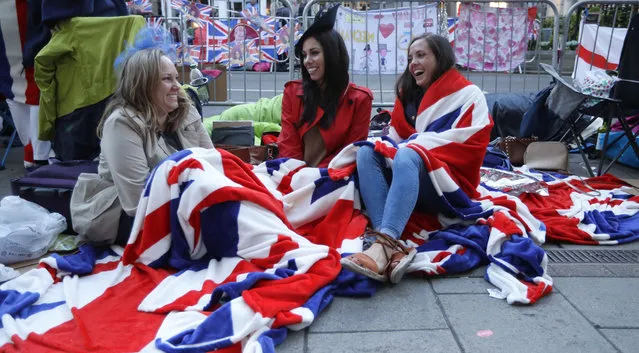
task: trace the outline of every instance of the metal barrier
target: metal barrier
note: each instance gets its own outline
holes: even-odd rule
[[[279,72],[275,69],[278,64],[289,65],[289,57],[278,57],[272,33],[264,41],[265,33],[261,30],[255,31],[246,19],[238,11],[228,10],[229,17],[212,17],[208,20],[199,20],[177,11],[178,16],[161,17],[167,30],[175,29],[179,38],[179,51],[181,58],[178,62],[178,70],[184,83],[190,83],[188,75],[191,58],[195,58],[199,69],[222,69],[224,74],[209,82],[209,91],[211,98],[205,105],[228,106],[257,101],[260,97],[272,97],[283,92],[284,84],[298,74],[292,64],[287,72]],[[256,52],[257,62],[269,62],[270,68],[267,72],[253,72],[246,55],[248,51],[252,53]],[[235,33],[257,33],[257,41],[248,41],[235,42]],[[280,17],[271,16],[268,20],[290,24],[296,23],[294,16]],[[215,91],[218,86],[223,87],[225,94],[220,95]],[[294,38],[294,26],[290,26],[290,38]],[[292,51],[292,46],[290,42],[282,48]],[[281,0],[290,10],[291,6],[288,0]],[[192,35],[187,35],[187,31],[193,31]],[[238,58],[230,56],[238,53]],[[230,49],[239,49],[232,53]],[[226,99],[215,99],[221,96]],[[218,85],[221,81],[225,84]]]
[[[459,42],[465,38],[465,47],[455,47],[465,60],[458,60],[458,69],[470,80],[486,92],[536,92],[547,85],[550,80],[537,68],[540,61],[558,66],[558,43],[560,22],[557,8],[551,0],[528,1],[524,0],[513,0],[499,4],[503,6],[500,10],[490,7],[490,0],[479,0],[474,2],[479,8],[471,22],[483,21],[483,26],[488,29],[496,23],[495,29],[497,38],[504,38],[512,43],[524,44],[523,52],[519,51],[512,45],[503,50],[507,59],[499,68],[489,68],[486,63],[497,57],[498,46],[491,46],[487,37],[473,37],[470,27],[464,28],[456,24],[470,21],[469,17],[448,23],[447,8],[456,13],[459,7],[470,17],[469,3],[458,3],[451,1],[426,2],[415,0],[400,2],[342,2],[345,11],[364,3],[364,8],[351,16],[377,17],[374,22],[365,21],[361,32],[354,31],[352,20],[349,28],[341,28],[351,54],[350,76],[353,83],[368,87],[374,93],[374,106],[391,106],[395,99],[394,87],[397,77],[405,70],[407,43],[414,35],[421,34],[413,23],[404,30],[407,21],[412,23],[413,18],[425,21],[420,32],[427,30],[442,33]],[[272,65],[289,66],[286,72],[271,70],[267,72],[252,72],[245,66],[238,70],[227,70],[226,75],[228,100],[224,101],[211,101],[206,104],[228,106],[255,101],[263,97],[272,97],[283,92],[286,81],[299,78],[299,62],[292,54],[285,58],[279,57]],[[276,17],[275,21],[288,22],[289,38],[295,38],[293,23],[300,22],[305,29],[315,16],[310,9],[330,5],[325,1],[311,0],[306,3],[301,18],[295,17],[297,6],[288,0],[280,0],[289,10],[290,17]],[[539,26],[536,30],[536,38],[528,37],[528,11],[531,7],[537,11],[536,22]],[[383,13],[392,16],[393,12],[409,16],[402,19],[398,16],[386,18],[384,24],[396,29],[390,36],[379,31]],[[382,53],[380,35],[386,35],[383,40],[398,43],[396,51]],[[516,28],[521,36],[521,28],[525,30],[525,39],[513,37],[513,32],[504,32],[504,28]],[[470,58],[471,45],[481,48],[481,56]],[[355,47],[355,41],[363,39],[369,44],[364,50]],[[219,21],[233,21],[241,17],[214,18]],[[227,27],[226,46],[231,42],[231,33]],[[293,53],[293,46],[288,42],[288,52]],[[391,67],[385,71],[370,68]],[[423,15],[427,10],[435,17]],[[509,33],[510,38],[504,37],[503,33]],[[435,29],[437,23],[444,24]]]
[[[391,106],[395,98],[394,86],[397,78],[405,68],[406,41],[426,30],[447,35],[457,43],[463,42],[466,47],[456,44],[459,71],[486,92],[537,92],[549,83],[549,78],[539,69],[538,64],[544,62],[552,65],[563,74],[571,73],[580,66],[575,47],[583,46],[582,39],[575,36],[583,31],[584,22],[580,17],[585,10],[597,6],[602,14],[591,23],[596,27],[594,41],[602,41],[601,27],[612,27],[612,33],[628,26],[630,15],[624,17],[627,12],[636,13],[639,6],[639,0],[590,0],[579,1],[571,6],[562,18],[553,0],[513,0],[497,3],[503,9],[495,10],[493,1],[485,0],[474,1],[479,10],[475,13],[469,10],[469,3],[458,3],[450,0],[436,1],[408,0],[401,2],[389,1],[341,2],[345,11],[364,5],[357,12],[349,13],[352,17],[359,16],[366,18],[372,15],[373,21],[365,20],[361,32],[354,29],[353,21],[341,31],[351,54],[350,77],[352,82],[369,88],[374,92],[374,106]],[[299,78],[299,59],[292,55],[274,57],[271,70],[266,72],[255,72],[244,66],[240,69],[226,70],[224,78],[226,85],[226,101],[209,101],[207,105],[229,106],[243,103],[254,102],[263,97],[272,97],[283,92],[284,85],[287,81]],[[504,30],[523,27],[512,13],[521,14],[522,10],[536,9],[535,23],[539,26],[535,28],[536,38],[527,37],[523,61],[519,56],[516,61],[513,47],[508,47],[506,56],[510,61],[505,62],[501,70],[487,67],[490,60],[491,51],[498,48],[489,45],[486,35],[472,38],[470,26],[459,25],[470,21],[487,29],[494,28],[499,38],[501,32],[511,36],[509,40],[514,41],[514,31],[504,32]],[[304,29],[311,23],[318,9],[335,4],[320,0],[309,0],[304,7],[300,18],[294,15],[298,14],[297,2],[289,0],[278,0],[288,9],[289,17],[273,16],[274,21],[288,24],[288,38],[295,38],[295,24],[299,23]],[[395,29],[390,42],[405,44],[394,51],[382,53],[380,36],[386,35],[380,27],[384,24]],[[172,26],[169,22],[177,22],[182,42],[186,43],[187,24],[185,16],[165,17],[168,27]],[[206,38],[207,42],[212,40],[214,52],[216,43],[228,46],[231,41],[230,28],[226,28],[226,38]],[[243,19],[238,12],[229,11],[234,16],[214,20],[231,22]],[[613,54],[610,42],[606,51],[600,55],[608,62]],[[481,48],[481,55],[471,59],[472,44]],[[458,18],[449,24],[449,13],[459,13],[466,18]],[[427,23],[426,11],[434,11],[434,22]],[[412,22],[424,20],[424,27],[418,31]],[[404,29],[405,21],[401,19],[407,13],[412,24]],[[369,46],[355,48],[357,40],[364,40]],[[294,53],[292,40],[285,45],[289,53]],[[382,24],[382,15],[389,15],[392,20],[385,19]],[[275,66],[285,67],[287,71],[275,70]],[[258,41],[257,50],[261,51],[262,41]],[[381,66],[393,68],[382,72]],[[580,28],[571,27],[571,23],[577,23]],[[432,29],[437,22],[444,25]],[[192,47],[184,47],[187,52]],[[596,58],[593,50],[591,56]]]
[[[560,64],[564,67],[564,61],[567,53],[574,53],[575,57],[573,75],[580,70],[591,70],[595,61],[601,67],[603,57],[605,67],[600,68],[609,69],[615,67],[620,53],[613,49],[621,48],[623,41],[617,42],[615,33],[625,32],[629,26],[632,15],[637,12],[639,5],[639,0],[601,0],[595,1],[583,0],[575,3],[569,8],[563,21],[563,31],[561,39],[561,54]],[[574,14],[578,26],[578,34],[589,31],[588,36],[578,35],[574,51],[568,49],[568,39],[570,35],[570,24]],[[594,46],[589,43],[583,44],[585,39],[589,41],[592,37],[592,44],[600,42],[605,43],[605,55]],[[597,6],[600,12],[596,14],[590,13],[591,19],[585,18],[585,10]],[[622,13],[628,19],[623,19]],[[580,65],[589,65],[586,67],[580,67]],[[591,34],[594,28],[594,36]],[[612,15],[610,19],[606,18]],[[612,43],[616,44],[614,48]]]
[[[491,54],[485,48],[498,48],[487,43],[487,35],[478,38],[482,42],[473,44],[482,48],[481,56],[471,61],[471,55],[465,55],[465,60],[458,59],[458,69],[470,80],[486,92],[536,92],[549,83],[537,66],[541,61],[557,66],[558,56],[558,44],[556,40],[549,40],[546,44],[552,47],[542,48],[541,36],[551,33],[553,38],[559,38],[559,15],[556,5],[550,0],[531,1],[521,0],[512,0],[501,4],[507,6],[499,10],[489,7],[490,0],[480,0],[472,3],[481,5],[474,15],[479,14],[479,21],[487,28],[496,23],[495,30],[499,39],[501,27],[519,28],[526,27],[528,9],[535,8],[538,14],[536,23],[542,27],[536,29],[537,37],[533,40],[526,36],[524,53],[513,53],[515,49],[511,47],[507,49],[507,56],[512,61],[504,63],[505,69],[488,68],[486,58]],[[413,21],[422,19],[420,13],[424,7],[435,7],[437,23],[446,24],[437,28],[431,28],[429,31],[447,35],[453,40],[466,37],[466,49],[457,45],[457,53],[467,53],[471,51],[470,45],[475,38],[471,38],[470,27],[462,28],[453,22],[452,26],[446,25],[449,19],[445,11],[447,7],[472,10],[469,3],[458,4],[452,1],[427,2],[421,1],[405,1],[401,2],[366,2],[367,8],[357,13],[366,16],[372,14],[382,15],[389,9],[410,12]],[[402,52],[396,52],[389,58],[397,63],[393,72],[369,71],[354,70],[355,60],[351,60],[351,79],[354,83],[368,87],[373,91],[375,98],[374,106],[391,106],[395,99],[394,84],[396,79],[405,69],[406,46]],[[394,32],[394,41],[398,43],[404,39],[400,36],[407,34],[410,38],[420,33],[410,27],[409,33]],[[365,32],[370,36],[369,25],[377,32],[382,21],[383,15],[378,17],[377,23],[366,21]],[[307,20],[309,8],[320,1],[311,0],[306,4],[303,15]],[[397,16],[389,23],[397,29],[401,24]],[[375,47],[379,48],[380,35],[372,36]],[[468,23],[469,18],[457,18],[458,23]],[[344,3],[351,8],[363,2]],[[513,63],[514,54],[518,54],[522,60]],[[353,53],[353,40],[347,42],[350,46],[349,51]],[[514,23],[516,11],[519,15],[519,23]],[[515,39],[511,30],[509,40]],[[382,60],[378,54],[376,59],[378,63]],[[407,3],[408,7],[399,7]],[[465,11],[467,16],[472,11]],[[522,12],[525,16],[521,22]]]

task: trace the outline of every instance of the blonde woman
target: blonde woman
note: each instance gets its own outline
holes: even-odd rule
[[[96,243],[109,243],[126,244],[143,188],[150,171],[161,161],[177,151],[192,147],[213,148],[212,143],[202,123],[199,115],[178,82],[178,74],[173,61],[160,49],[152,48],[135,51],[125,58],[121,66],[115,91],[98,126],[98,134],[101,139],[101,151],[99,159],[98,174],[81,174],[72,194],[71,213],[74,230]]]

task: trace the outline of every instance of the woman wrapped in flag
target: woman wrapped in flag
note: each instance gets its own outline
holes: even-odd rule
[[[312,24],[302,36],[295,46],[296,55],[302,59],[302,80],[297,80],[286,83],[282,103],[282,129],[278,139],[279,156],[303,160],[309,167],[326,167],[333,157],[347,145],[367,138],[371,114],[373,95],[369,89],[350,83],[348,74],[349,56],[343,39],[339,33],[333,29],[337,12],[338,5],[329,10]]]
[[[391,127],[385,142],[360,142],[356,154],[359,189],[373,227],[362,235],[373,244],[363,252],[351,255],[342,259],[342,264],[345,268],[379,281],[396,283],[400,281],[416,252],[415,248],[405,245],[400,239],[410,217],[414,211],[431,214],[462,218],[469,213],[462,209],[465,200],[479,196],[476,190],[479,183],[479,170],[488,144],[493,123],[489,115],[484,95],[479,88],[467,80],[454,68],[455,58],[453,50],[447,39],[439,35],[428,33],[413,39],[409,46],[407,67],[397,81],[396,90],[397,97],[391,117]]]

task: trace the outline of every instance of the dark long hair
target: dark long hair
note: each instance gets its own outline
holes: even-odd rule
[[[304,65],[301,65],[303,90],[303,99],[304,109],[298,127],[303,125],[312,123],[316,116],[318,105],[324,110],[324,114],[319,123],[320,128],[326,130],[332,125],[335,119],[339,101],[346,89],[349,83],[348,66],[349,68],[349,56],[343,39],[337,31],[331,30],[320,32],[309,37],[314,38],[319,42],[323,50],[324,62],[324,85],[325,89],[323,92],[320,87],[316,82],[312,81],[308,72]]]
[[[448,39],[440,35],[431,33],[427,33],[414,38],[410,43],[409,47],[418,40],[425,40],[437,61],[435,72],[433,73],[432,82],[434,82],[446,72],[454,66],[456,61],[454,52]],[[416,102],[418,95],[423,91],[422,87],[418,86],[414,78],[409,70],[410,63],[407,63],[405,70],[399,78],[395,86],[396,95],[404,105],[413,102],[420,104]]]

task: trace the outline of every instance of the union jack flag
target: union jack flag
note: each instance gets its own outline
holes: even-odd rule
[[[187,62],[194,63],[196,64],[206,59],[205,55],[206,51],[204,46],[196,45],[188,45],[190,46],[185,46],[189,49],[185,51],[185,58],[182,58]]]
[[[249,25],[243,20],[215,20],[207,24],[207,51],[206,60],[214,60],[218,63],[235,63],[230,67],[237,68],[243,66],[245,62],[275,61],[276,54],[275,43],[275,36],[271,35],[265,35],[264,31]],[[242,44],[233,43],[239,40],[235,38],[236,29],[241,27],[243,31],[246,39]],[[234,52],[231,51],[235,48]]]
[[[260,51],[258,48],[258,39],[257,38],[253,39],[248,39],[240,43],[236,41],[230,45],[230,68],[241,68],[248,63],[255,63],[260,62]]]
[[[290,36],[288,24],[283,25],[277,32],[275,39],[275,45],[277,49],[277,54],[281,55],[284,53],[288,52],[290,39],[289,38]],[[301,37],[303,33],[300,23],[296,23],[294,34],[295,39],[291,45],[294,46]]]
[[[454,48],[455,35],[455,32],[457,28],[458,20],[458,18],[449,18],[447,19],[448,29],[448,37],[449,41]]]
[[[206,61],[211,62],[223,64],[229,64],[229,58],[230,52],[227,44],[221,44],[216,46],[208,46],[207,49]]]
[[[268,17],[260,15],[254,7],[249,9],[244,9],[241,13],[244,19],[245,19],[255,27],[261,29],[264,36],[271,35],[269,36],[275,35],[275,24],[276,22],[274,17]]]
[[[151,25],[152,26],[160,26],[164,25],[164,17],[160,16],[149,16],[151,17],[147,17],[146,20],[147,24]]]
[[[230,34],[230,30],[236,21],[229,21],[215,20],[211,23],[208,23],[207,28],[208,31],[207,36],[207,42],[209,46],[219,44],[228,43]]]
[[[211,13],[213,8],[212,6],[193,2],[189,0],[171,0],[171,8],[176,10],[183,14],[187,20],[194,21],[200,25],[200,26],[204,26],[204,24],[211,21]]]
[[[152,13],[152,5],[150,1],[148,0],[133,0],[131,1],[127,1],[126,4],[130,14],[148,14]]]

